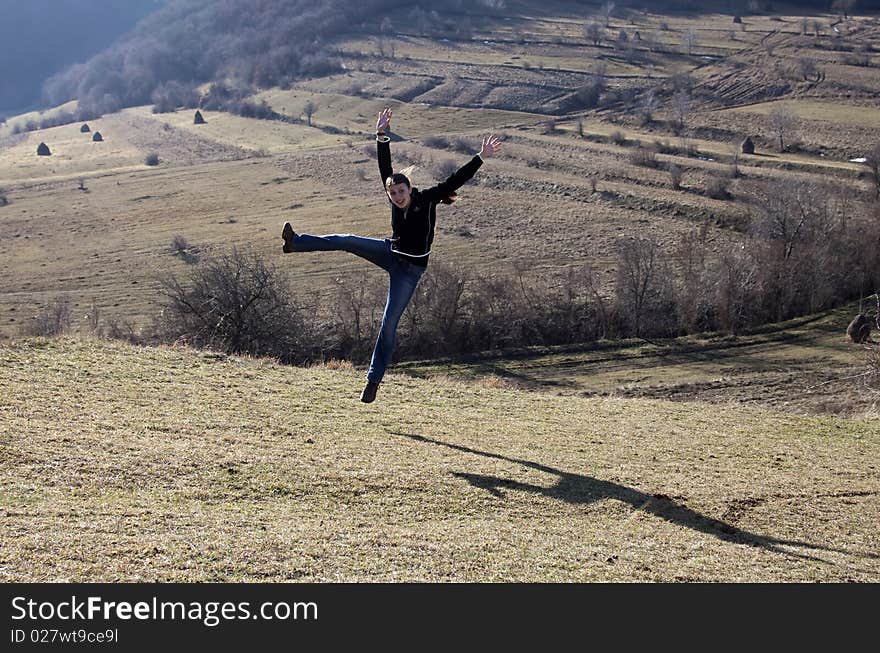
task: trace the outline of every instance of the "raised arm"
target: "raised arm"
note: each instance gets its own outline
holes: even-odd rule
[[[390,139],[386,133],[390,125],[392,114],[392,110],[386,107],[379,114],[376,125],[377,151],[377,157],[380,175],[384,190],[386,179],[393,174],[390,151]]]
[[[447,198],[454,195],[455,191],[472,178],[484,161],[499,151],[501,147],[501,140],[493,134],[483,138],[480,152],[476,155],[466,164],[460,168],[443,182],[425,191],[425,195],[433,199]]]

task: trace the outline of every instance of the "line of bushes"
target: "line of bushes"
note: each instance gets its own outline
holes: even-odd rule
[[[874,215],[857,217],[843,195],[823,187],[781,182],[754,198],[752,223],[744,243],[717,253],[705,223],[670,248],[647,236],[622,237],[618,245],[615,279],[609,288],[589,264],[551,275],[536,267],[520,266],[515,272],[491,277],[434,259],[401,321],[398,355],[416,358],[453,355],[524,346],[582,343],[604,338],[663,337],[710,331],[737,333],[743,329],[820,311],[873,292],[880,287],[880,208]],[[376,273],[340,280],[333,294],[313,303],[293,301],[277,269],[252,253],[237,250],[194,266],[189,279],[166,282],[166,302],[155,334],[162,340],[184,340],[196,345],[277,357],[284,361],[301,362],[332,358],[366,360],[371,352],[386,294],[384,274]]]
[[[619,240],[613,283],[604,282],[590,264],[550,274],[544,268],[522,265],[510,273],[491,276],[434,259],[400,322],[398,355],[405,358],[429,358],[535,345],[559,345],[631,337],[669,337],[691,333],[722,331],[735,334],[744,329],[824,310],[880,290],[880,204],[875,203],[869,216],[857,211],[843,192],[801,182],[778,182],[753,198],[751,227],[740,243],[717,252],[706,223],[669,247],[648,236],[632,235]],[[335,291],[316,300],[293,293],[275,263],[249,250],[236,249],[217,255],[206,254],[181,277],[170,275],[161,279],[164,298],[153,327],[141,337],[160,342],[185,342],[194,346],[269,357],[296,364],[331,359],[367,360],[372,349],[387,292],[385,275],[377,271],[337,281]],[[44,325],[57,323],[64,310],[43,319]]]

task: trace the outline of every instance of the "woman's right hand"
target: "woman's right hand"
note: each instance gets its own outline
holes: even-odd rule
[[[392,114],[392,110],[386,106],[380,113],[378,117],[376,125],[376,129],[377,133],[384,133],[390,125]]]

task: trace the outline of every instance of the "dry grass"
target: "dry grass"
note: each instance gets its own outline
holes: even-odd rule
[[[880,109],[864,106],[847,105],[839,102],[808,100],[780,100],[731,109],[731,112],[751,114],[755,116],[767,117],[776,107],[783,106],[789,109],[800,119],[807,121],[818,121],[841,125],[853,126],[875,130],[880,130]]]
[[[880,577],[878,532],[880,431],[874,421],[798,417],[745,407],[719,411],[703,405],[640,400],[566,398],[448,382],[430,382],[392,375],[371,407],[356,401],[362,375],[351,371],[287,368],[267,362],[170,348],[142,349],[103,341],[27,340],[5,344],[0,351],[0,494],[5,526],[0,537],[0,578],[9,581],[287,581],[877,581]]]
[[[495,356],[475,356],[463,361],[415,361],[402,363],[398,369],[420,376],[493,383],[498,378],[522,388],[550,390],[565,395],[635,397],[682,401],[702,401],[724,405],[757,405],[799,414],[834,414],[844,416],[870,416],[876,408],[876,394],[863,386],[865,350],[848,342],[844,334],[856,307],[845,307],[822,315],[764,328],[751,335],[690,337],[648,342],[643,340],[613,341],[510,352]],[[867,355],[877,355],[871,347]]]

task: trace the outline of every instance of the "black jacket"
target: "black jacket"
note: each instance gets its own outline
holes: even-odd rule
[[[483,162],[480,156],[476,155],[473,159],[440,184],[422,191],[414,187],[411,190],[411,202],[405,211],[389,201],[391,208],[392,242],[392,251],[405,260],[419,266],[427,266],[428,258],[433,240],[436,220],[436,205],[445,197],[455,191],[472,178]],[[384,191],[386,181],[393,173],[389,143],[390,139],[386,136],[377,137],[378,163]]]

